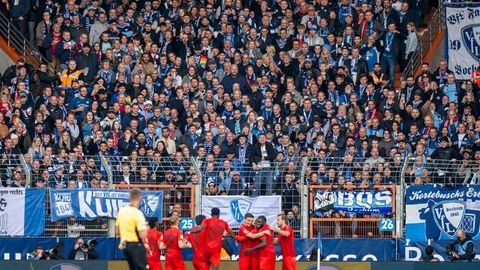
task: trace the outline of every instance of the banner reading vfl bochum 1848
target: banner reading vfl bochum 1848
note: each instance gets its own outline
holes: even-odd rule
[[[115,218],[120,208],[129,203],[129,191],[92,189],[71,190],[61,189],[51,189],[50,194],[51,222],[53,222],[73,216],[81,219],[92,220],[98,217],[104,217]],[[148,217],[157,217],[161,220],[163,208],[163,191],[142,191],[142,203],[139,209]]]
[[[45,225],[45,203],[46,193],[44,189],[6,188],[2,188],[0,191],[0,236],[37,236],[43,234]]]
[[[463,5],[454,5],[446,7],[446,21],[447,37],[446,44],[447,48],[449,69],[455,73],[457,79],[464,80],[470,79],[472,73],[479,64],[478,60],[480,57],[480,5],[476,4],[467,4]]]
[[[411,186],[407,188],[406,197],[406,239],[411,241],[442,240],[450,240],[456,238],[456,234],[459,229],[463,230],[476,240],[480,240],[479,227],[480,229],[480,186],[474,185],[457,187],[456,189],[431,186]]]

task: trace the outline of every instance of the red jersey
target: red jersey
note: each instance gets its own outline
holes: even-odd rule
[[[158,244],[161,240],[162,236],[162,233],[155,229],[149,229],[147,233],[147,237],[149,248],[150,246],[151,253],[147,253],[147,257],[148,261],[160,261],[161,252],[159,248]]]
[[[229,226],[224,220],[217,218],[208,218],[203,221],[201,225],[205,227],[206,248],[213,250],[221,250],[222,246],[222,240],[226,230],[230,235],[232,233],[232,229]]]
[[[160,239],[166,246],[166,259],[170,258],[175,260],[179,260],[183,261],[182,251],[181,250],[177,242],[183,239],[183,235],[181,231],[177,228],[170,228],[162,235],[164,236]]]
[[[205,235],[205,231],[200,231],[202,232],[186,235],[186,239],[191,243],[194,255],[193,254],[194,258],[199,258],[203,257],[204,253]],[[195,229],[199,226],[197,226],[193,228]]]
[[[259,248],[260,257],[276,257],[276,253],[274,244],[274,240],[273,233],[269,234],[271,235],[264,235],[258,239],[266,239],[266,246],[260,249]],[[266,225],[265,226],[258,230],[258,232],[262,232],[268,230],[270,230],[270,226]]]
[[[296,257],[296,255],[294,247],[294,233],[292,227],[286,225],[280,230],[289,232],[291,234],[287,237],[285,237],[280,234],[278,234],[278,238],[281,250],[282,256],[285,257]]]
[[[247,226],[244,224],[242,224],[239,229],[238,236],[245,239],[246,240],[241,241],[241,247],[239,253],[240,257],[241,256],[247,255],[244,252],[245,249],[250,248],[252,247],[252,243],[253,243],[252,239],[249,239],[247,235],[253,231],[254,230],[254,226]]]

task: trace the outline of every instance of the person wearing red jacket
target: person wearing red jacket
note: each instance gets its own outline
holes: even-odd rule
[[[241,243],[239,254],[239,270],[254,270],[258,269],[258,252],[254,252],[246,253],[245,250],[254,246],[259,243],[257,239],[267,234],[269,235],[270,231],[268,230],[258,233],[253,223],[254,221],[254,216],[250,213],[245,214],[243,225],[240,226],[239,230],[238,235],[234,237],[235,240]]]
[[[179,229],[179,217],[175,215],[170,217],[170,221],[171,227],[167,230],[165,232],[161,239],[161,248],[166,250],[166,270],[186,270],[186,266],[183,257],[181,249],[191,247],[191,245],[185,241],[183,234]]]
[[[220,261],[222,245],[222,239],[226,232],[229,235],[233,235],[232,229],[230,227],[224,220],[219,218],[220,214],[220,209],[215,206],[211,211],[211,217],[204,220],[201,225],[189,231],[192,235],[204,231],[205,235],[205,250],[204,254],[207,264],[210,264],[212,270],[218,270],[220,265]]]
[[[479,65],[472,73],[471,79],[473,83],[477,85],[477,87],[479,87],[480,89],[480,58],[479,60]]]
[[[296,255],[294,245],[294,233],[292,228],[287,223],[287,217],[284,213],[277,215],[277,222],[278,228],[273,227],[272,230],[279,235],[275,238],[275,242],[280,244],[281,251],[283,259],[282,262],[282,270],[296,270]]]
[[[276,258],[276,253],[274,245],[274,239],[272,234],[266,234],[259,238],[261,242],[257,245],[246,249],[244,253],[250,253],[257,250],[259,251],[259,270],[275,270]],[[271,231],[270,227],[266,223],[266,216],[259,216],[255,222],[255,225],[258,231],[258,232]]]
[[[209,270],[211,265],[207,263],[204,255],[205,251],[205,230],[195,234],[187,234],[186,238],[192,246],[193,252],[193,256],[192,263],[195,270]],[[202,224],[206,217],[203,215],[199,215],[195,217],[195,222],[197,226],[192,229],[195,229]]]
[[[161,254],[161,248],[160,250],[161,243],[161,239],[163,235],[158,229],[158,218],[149,218],[148,221],[149,228],[147,232],[147,236],[143,242],[149,245],[150,249],[147,253],[147,258],[150,270],[162,270],[162,265],[160,260]]]

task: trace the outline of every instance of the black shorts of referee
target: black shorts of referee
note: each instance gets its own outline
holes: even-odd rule
[[[127,260],[130,270],[145,270],[149,269],[148,266],[148,262],[146,256],[146,251],[144,245],[140,242],[127,242],[125,247],[123,250],[125,256]]]

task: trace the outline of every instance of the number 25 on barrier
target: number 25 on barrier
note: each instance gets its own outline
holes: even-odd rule
[[[194,219],[190,218],[181,218],[180,221],[180,230],[185,231],[192,229],[194,226]]]
[[[395,227],[395,221],[394,219],[382,218],[380,221],[379,225],[380,227],[380,231],[394,231]]]

